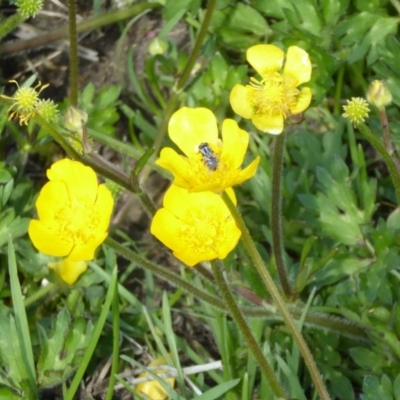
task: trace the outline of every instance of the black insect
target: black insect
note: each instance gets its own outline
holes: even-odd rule
[[[218,159],[215,155],[214,151],[211,149],[207,143],[201,143],[198,147],[198,149],[202,156],[205,164],[211,171],[215,171],[218,167],[219,160]]]

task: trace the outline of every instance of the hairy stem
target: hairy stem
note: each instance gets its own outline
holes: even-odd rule
[[[176,107],[178,101],[178,97],[180,93],[185,86],[190,76],[191,72],[200,52],[203,42],[207,33],[216,4],[216,0],[209,0],[207,6],[207,10],[192,51],[187,62],[179,80],[178,81],[169,99],[160,124],[158,130],[153,146],[155,150],[153,154],[157,155],[161,147],[162,143],[167,131],[168,122]]]
[[[286,395],[272,368],[269,364],[262,351],[262,350],[254,337],[241,312],[235,301],[231,292],[223,277],[222,269],[225,267],[221,260],[213,260],[211,264],[216,283],[226,306],[228,310],[241,332],[247,345],[248,345],[253,355],[270,385],[276,397],[285,399]]]
[[[281,186],[283,167],[283,154],[285,146],[285,133],[284,132],[276,137],[274,150],[273,161],[272,189],[271,210],[271,225],[273,249],[278,275],[285,295],[289,298],[291,297],[292,293],[288,279],[284,260],[283,247],[282,213],[282,194]]]
[[[389,170],[390,175],[395,189],[398,203],[400,203],[400,174],[397,168],[395,163],[383,144],[371,131],[362,121],[356,125],[365,137],[373,146],[379,153],[385,162]]]
[[[76,13],[76,0],[68,0],[69,8],[68,22],[69,32],[69,56],[70,78],[69,87],[70,85],[70,90],[69,97],[71,105],[77,107],[78,97],[78,53],[77,36]]]
[[[175,286],[181,288],[200,300],[204,301],[219,309],[225,310],[225,304],[219,299],[197,288],[174,273],[169,271],[168,269],[151,262],[135,253],[135,252],[120,244],[111,238],[107,238],[105,243],[112,248],[119,254],[126,259],[135,263],[139,266],[150,271],[160,278],[169,282]]]
[[[77,26],[77,33],[88,31],[118,22],[138,15],[148,10],[158,8],[162,4],[145,1],[136,3],[127,9],[120,9],[87,19],[81,22]],[[5,55],[19,52],[46,45],[55,41],[68,38],[68,26],[63,27],[55,30],[38,36],[31,39],[12,42],[8,42],[4,44],[0,45],[0,54]]]
[[[321,400],[331,400],[310,350],[288,310],[283,299],[280,294],[253,241],[245,223],[233,202],[225,191],[222,196],[237,224],[242,233],[242,240],[250,256],[257,271],[270,294],[284,322],[291,334],[294,340],[298,346]]]

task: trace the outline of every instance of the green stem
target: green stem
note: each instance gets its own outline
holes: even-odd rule
[[[283,154],[285,146],[285,132],[282,132],[282,134],[278,135],[275,140],[275,145],[274,149],[273,162],[272,188],[271,211],[271,225],[273,248],[277,269],[277,270],[281,284],[286,297],[290,298],[292,295],[292,291],[288,279],[284,260],[283,247],[282,213],[282,203],[281,186],[283,167]]]
[[[252,239],[245,223],[233,202],[225,191],[222,196],[237,224],[242,233],[242,240],[247,249],[251,257],[255,267],[271,296],[285,324],[289,330],[294,340],[297,344],[302,355],[321,400],[329,400],[330,397],[320,375],[312,355],[303,337],[299,331],[282,298],[258,251]]]
[[[118,280],[115,280],[115,285],[112,303],[113,330],[113,340],[112,363],[107,393],[105,400],[112,400],[115,388],[116,378],[116,374],[118,373],[119,359],[120,337],[120,320],[119,301],[118,284]]]
[[[345,65],[343,64],[339,69],[337,75],[336,83],[335,87],[334,108],[334,114],[336,115],[340,115],[342,106],[341,103],[341,94],[342,92],[344,79]]]
[[[195,297],[210,304],[211,305],[219,309],[225,310],[225,305],[221,300],[197,288],[167,269],[162,267],[143,258],[131,250],[110,238],[106,238],[105,243],[112,248],[119,254],[126,259],[136,264],[140,267],[150,271],[160,278],[169,282],[174,286],[181,288]]]
[[[49,283],[45,286],[40,287],[36,292],[35,292],[24,300],[24,304],[25,308],[26,308],[46,295],[51,291],[57,288],[57,287],[58,286],[53,283]]]
[[[379,153],[385,162],[389,170],[390,175],[394,185],[396,193],[398,203],[400,203],[400,175],[393,160],[383,144],[381,142],[362,121],[356,125],[365,137],[373,146]]]
[[[77,37],[76,14],[76,5],[75,0],[69,0],[69,16],[68,20],[69,34],[69,56],[70,76],[70,80],[69,84],[70,88],[70,94],[69,96],[71,105],[76,107],[78,100],[78,52]]]
[[[140,185],[138,180],[138,176],[135,173],[135,171],[132,171],[130,177],[131,184],[132,188],[132,191],[135,193],[139,200],[143,208],[146,212],[149,218],[153,218],[157,210],[156,206],[155,205],[147,193],[147,192],[143,191],[142,187]]]
[[[97,29],[138,15],[148,10],[161,7],[161,4],[145,1],[141,1],[124,10],[122,9],[117,10],[84,20],[77,25],[77,33],[81,33],[87,31]],[[37,47],[43,46],[58,40],[68,38],[68,26],[63,27],[48,33],[35,37],[31,39],[12,42],[8,42],[0,46],[0,54],[4,55],[23,51]]]
[[[379,110],[379,116],[381,124],[384,142],[385,147],[387,151],[391,157],[396,166],[397,170],[400,174],[400,164],[399,160],[395,154],[394,150],[390,136],[389,126],[387,114],[385,108],[383,108]]]
[[[80,160],[81,158],[80,154],[71,146],[69,142],[63,134],[53,127],[55,125],[46,121],[43,117],[37,114],[33,118],[33,120],[47,131],[47,133],[51,135],[56,142],[60,144],[63,149],[65,150],[69,157],[73,159]]]
[[[241,332],[254,357],[258,363],[264,375],[268,381],[276,397],[281,398],[285,398],[286,396],[285,392],[277,379],[273,370],[269,364],[256,340],[253,335],[233,297],[233,296],[229,288],[224,279],[222,271],[224,265],[221,260],[213,260],[211,264],[216,283],[223,299],[231,315]]]
[[[168,122],[172,114],[175,110],[179,95],[189,79],[191,72],[200,52],[203,42],[207,33],[216,4],[216,0],[209,0],[204,18],[192,51],[186,64],[181,76],[178,81],[169,99],[161,122],[159,126],[153,147],[155,148],[154,154],[157,156],[161,147],[162,143],[167,131]]]

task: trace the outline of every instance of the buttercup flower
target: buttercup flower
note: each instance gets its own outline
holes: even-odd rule
[[[257,129],[273,134],[280,134],[283,130],[285,118],[294,115],[299,114],[308,108],[312,98],[311,90],[307,87],[298,90],[299,85],[309,81],[311,77],[312,66],[307,52],[296,46],[289,47],[282,73],[281,72],[285,56],[282,50],[273,45],[260,44],[250,47],[247,51],[247,60],[260,76],[261,80],[250,78],[250,83],[245,86],[239,84],[235,85],[230,94],[230,102],[234,112],[246,119],[251,119]]]
[[[136,389],[140,394],[148,396],[152,400],[165,400],[168,398],[168,394],[162,385],[158,381],[154,380],[150,380],[148,381],[139,383],[136,387]],[[151,367],[166,364],[164,357],[159,357],[151,362],[148,367]],[[173,387],[175,384],[175,378],[164,378],[165,381],[169,383],[169,385]],[[161,374],[166,373],[169,371],[161,368],[156,370],[151,371],[156,374]],[[149,372],[144,372],[139,375],[139,377],[145,377],[149,376]]]
[[[37,249],[46,254],[61,257],[66,257],[68,261],[84,261],[93,259],[95,250],[106,238],[114,201],[110,192],[103,183],[98,185],[97,177],[92,168],[85,166],[81,163],[67,159],[63,159],[54,163],[47,172],[49,182],[45,184],[40,193],[36,203],[39,219],[30,221],[28,231],[30,238]]]
[[[87,269],[87,263],[84,261],[70,261],[64,258],[64,259],[58,262],[48,264],[48,267],[55,270],[64,282],[70,285],[73,285],[82,273],[83,274]]]
[[[19,123],[21,126],[23,124],[28,125],[29,119],[35,115],[37,111],[37,106],[39,99],[39,95],[43,89],[49,86],[49,84],[43,85],[39,82],[34,88],[30,87],[19,87],[18,82],[11,80],[10,83],[15,83],[18,88],[14,95],[12,97],[1,95],[1,97],[13,100],[13,104],[8,108],[9,118],[10,120],[15,117],[19,117]],[[38,87],[40,89],[37,91]]]
[[[229,210],[220,195],[210,192],[191,193],[173,184],[166,193],[163,202],[164,207],[157,211],[152,221],[151,228],[151,233],[172,250],[176,257],[189,266],[193,266],[198,262],[212,260],[218,258],[223,260],[236,245],[241,235]]]
[[[174,185],[194,192],[209,191],[219,192],[234,185],[240,184],[254,175],[260,159],[258,156],[250,165],[240,170],[248,146],[249,136],[245,131],[240,129],[235,121],[231,119],[225,119],[222,126],[222,142],[218,137],[218,130],[216,118],[212,112],[205,108],[190,108],[184,107],[173,114],[170,120],[168,129],[171,140],[181,149],[185,156],[180,155],[171,148],[163,148],[156,164],[170,171],[174,176]]]

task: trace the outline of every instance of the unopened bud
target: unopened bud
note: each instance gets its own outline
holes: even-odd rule
[[[72,106],[69,106],[64,115],[63,122],[64,120],[64,125],[69,131],[79,133],[82,137],[82,125],[86,123],[88,118],[87,114],[84,111]]]
[[[392,101],[392,97],[391,93],[389,89],[384,82],[379,80],[376,80],[371,83],[367,92],[367,99],[369,103],[375,106],[379,109],[382,109]]]
[[[153,38],[155,39],[152,39],[149,45],[149,53],[153,56],[160,54],[164,54],[168,48],[168,43],[164,40],[157,37]]]

